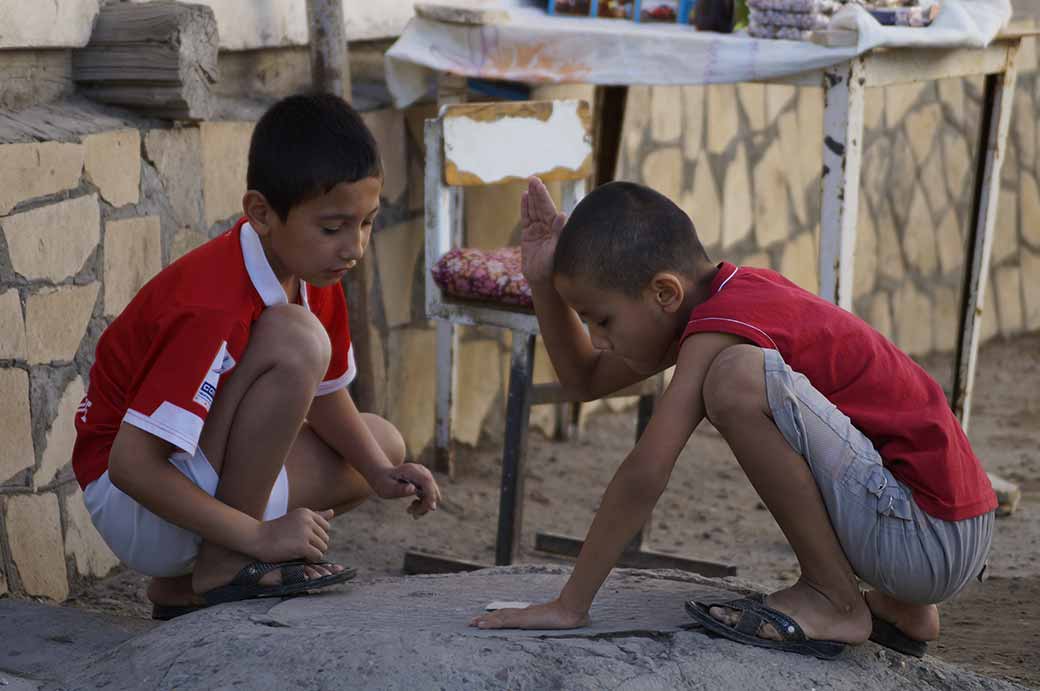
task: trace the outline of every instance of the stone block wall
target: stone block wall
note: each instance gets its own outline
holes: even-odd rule
[[[4,111],[24,127],[0,127],[0,492],[0,591],[62,600],[79,579],[104,575],[117,564],[91,527],[68,464],[74,437],[73,417],[86,388],[97,337],[145,281],[172,261],[229,227],[237,217],[244,187],[245,157],[253,122],[243,120],[174,127],[63,101],[26,110]],[[632,89],[618,177],[645,182],[669,195],[691,214],[711,255],[742,263],[776,268],[812,290],[816,284],[822,96],[818,89],[751,86]],[[978,81],[959,80],[924,86],[893,88],[869,94],[855,300],[856,311],[915,355],[952,349],[981,88]],[[433,436],[434,330],[423,314],[423,119],[436,112],[430,105],[403,111],[387,109],[364,113],[381,147],[386,171],[382,209],[368,254],[373,267],[369,297],[377,411],[401,428],[413,458],[424,458]],[[1037,186],[1038,77],[1033,46],[1024,56],[1008,154],[1003,172],[1000,224],[983,322],[986,338],[1040,328],[1040,191]],[[495,329],[462,328],[455,434],[459,443],[501,442],[510,337]],[[488,248],[518,241],[520,184],[468,191],[465,203],[468,243]],[[587,86],[536,89],[534,98],[592,97]],[[532,410],[532,425],[548,432],[553,418],[549,406]],[[552,368],[540,349],[535,379],[550,380]],[[41,64],[41,55],[16,54],[18,65]]]
[[[145,283],[163,267],[231,226],[240,214],[252,121],[205,122],[195,126],[170,126],[115,114],[76,102],[61,102],[11,113],[23,127],[0,128],[0,540],[0,595],[8,592],[63,600],[78,580],[106,575],[118,563],[92,527],[69,463],[75,436],[74,417],[85,393],[98,337]],[[372,250],[376,271],[371,289],[380,412],[395,419],[418,454],[426,444],[432,425],[431,395],[419,395],[431,366],[432,336],[423,315],[421,251],[423,245],[421,156],[406,120],[420,123],[423,113],[381,110],[362,114],[380,143],[386,171],[382,210]],[[390,362],[415,363],[419,376],[408,367],[387,368]]]
[[[711,257],[777,270],[811,291],[818,288],[816,257],[819,231],[819,179],[822,162],[822,89],[769,85],[722,85],[718,86],[636,88],[630,92],[619,177],[649,184],[674,199],[692,218]],[[912,355],[955,350],[961,284],[969,220],[982,93],[982,79],[952,79],[939,82],[869,90],[866,95],[864,152],[855,264],[854,311]],[[1040,192],[1036,154],[1040,115],[1036,43],[1029,40],[1019,58],[1019,78],[1001,184],[998,221],[983,319],[982,340],[1040,329]]]

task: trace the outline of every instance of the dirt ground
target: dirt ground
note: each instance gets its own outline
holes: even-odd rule
[[[974,584],[941,608],[944,633],[931,652],[942,659],[980,672],[1040,688],[1040,539],[1040,338],[1040,334],[991,343],[981,350],[969,437],[987,469],[1021,485],[1024,496],[1016,514],[998,520],[987,582]],[[780,531],[740,471],[725,442],[711,429],[697,432],[684,451],[669,486],[654,514],[650,543],[651,549],[736,565],[739,576],[775,589],[793,581],[797,574],[795,559]],[[372,502],[336,520],[331,557],[357,567],[361,577],[400,574],[405,551],[412,548],[492,564],[499,484],[499,444],[491,439],[476,449],[460,449],[457,479],[440,478],[445,498],[437,514],[416,522],[406,516],[404,503]],[[593,416],[579,441],[553,442],[534,432],[530,435],[521,562],[557,562],[532,548],[536,531],[583,536],[608,480],[633,443],[634,411]],[[77,591],[67,604],[94,610],[148,616],[143,579],[125,571]],[[952,357],[935,357],[922,364],[948,388]]]

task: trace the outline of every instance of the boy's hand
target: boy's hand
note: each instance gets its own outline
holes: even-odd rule
[[[436,509],[441,497],[439,487],[429,470],[421,465],[413,463],[403,463],[387,470],[373,488],[380,497],[386,499],[401,498],[414,496],[415,500],[410,504],[407,510],[409,514],[416,518]]]
[[[557,599],[544,604],[535,605],[522,609],[503,609],[478,616],[471,620],[470,626],[485,629],[517,628],[522,629],[569,629],[582,627],[588,625],[588,613],[569,610]]]
[[[529,184],[528,190],[521,197],[521,208],[522,234],[521,240],[522,262],[522,272],[531,286],[547,284],[551,279],[553,257],[559,235],[566,221],[566,216],[558,212],[547,189],[540,179],[533,177],[528,180]]]
[[[332,509],[318,512],[305,508],[297,508],[279,518],[261,523],[257,547],[249,551],[251,555],[268,562],[279,562],[300,559],[319,562],[329,547],[329,521],[334,515]]]

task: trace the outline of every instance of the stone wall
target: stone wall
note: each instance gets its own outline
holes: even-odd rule
[[[75,101],[66,101],[10,114],[31,134],[0,126],[0,506],[0,594],[11,592],[62,600],[79,579],[105,575],[118,563],[92,527],[69,463],[75,437],[74,416],[85,392],[98,336],[146,281],[170,262],[231,226],[239,216],[251,122],[207,122],[194,126],[172,126],[135,119]],[[382,216],[374,239],[377,283],[372,286],[375,342],[379,347],[381,411],[401,421],[413,447],[421,450],[426,438],[408,430],[407,420],[421,420],[425,410],[414,410],[414,391],[395,367],[393,385],[402,395],[386,396],[385,361],[401,354],[421,361],[426,327],[398,332],[392,327],[422,321],[422,297],[412,292],[422,245],[422,183],[409,189],[406,178],[420,179],[419,152],[409,148],[405,116],[422,119],[413,112],[381,110],[362,115],[379,140],[386,170]],[[407,281],[399,281],[403,264],[411,267]]]
[[[0,183],[0,550],[0,590],[62,600],[77,580],[106,574],[116,563],[91,527],[68,464],[74,437],[73,417],[84,392],[98,335],[144,282],[163,266],[232,225],[239,212],[251,122],[238,120],[174,127],[67,100],[14,112],[0,87]],[[820,90],[756,86],[632,89],[624,132],[620,177],[644,181],[677,200],[691,214],[712,256],[781,270],[806,287],[815,288],[822,100]],[[892,88],[869,94],[855,310],[913,354],[951,350],[955,334],[957,297],[980,95],[979,81],[957,80],[928,86]],[[377,411],[401,428],[413,457],[422,458],[433,436],[434,330],[423,314],[422,123],[435,109],[421,105],[404,111],[376,110],[364,114],[382,149],[386,171],[383,206],[368,257],[374,268],[369,297]],[[986,338],[1040,328],[1040,192],[1037,187],[1037,57],[1031,44],[1023,63],[1002,187],[1000,224],[983,322]],[[459,443],[501,442],[510,337],[496,330],[473,328],[462,330],[455,434]],[[519,185],[467,192],[467,242],[487,248],[517,241]],[[26,69],[47,69],[47,52],[0,53]],[[534,97],[592,96],[586,86],[536,89]],[[533,410],[532,425],[548,431],[552,410],[543,406]],[[535,376],[542,382],[553,375],[541,350]],[[281,76],[276,91],[290,90],[302,76]],[[66,91],[44,97],[29,89],[27,99],[70,98]],[[261,51],[249,58],[264,63]]]
[[[83,47],[89,38],[95,17],[101,6],[118,2],[148,2],[152,0],[62,0],[58,2],[40,2],[33,0],[20,0],[0,4],[0,49],[22,48],[31,49]],[[308,41],[306,3],[298,0],[194,0],[195,4],[203,4],[212,8],[217,20],[222,50],[251,50],[263,48],[306,45]],[[344,0],[346,38],[351,41],[376,39],[397,36],[414,13],[412,0],[380,0],[376,2],[351,2]]]
[[[635,89],[630,92],[619,177],[646,183],[673,198],[691,216],[711,257],[780,271],[813,292],[818,286],[816,258],[819,228],[819,177],[822,161],[822,89],[753,85]],[[982,88],[982,79],[955,79],[867,91],[865,115],[866,127],[855,264],[854,311],[912,355],[952,351],[956,345],[965,238],[970,218]],[[1001,185],[998,222],[982,327],[982,339],[1040,329],[1040,195],[1036,152],[1040,111],[1036,46],[1031,40],[1019,58],[1020,73]]]

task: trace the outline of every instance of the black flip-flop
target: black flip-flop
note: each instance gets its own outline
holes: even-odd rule
[[[342,571],[317,578],[308,578],[305,570],[307,566],[332,566],[327,562],[316,563],[303,561],[295,561],[275,563],[256,561],[245,566],[227,585],[212,589],[202,595],[208,605],[265,597],[280,597],[323,588],[350,580],[356,575],[356,570],[345,566]],[[281,583],[276,585],[262,585],[258,582],[266,574],[279,569],[282,577]]]
[[[918,658],[924,657],[928,650],[928,643],[909,637],[892,624],[872,615],[872,631],[869,639],[878,644],[901,653]]]
[[[153,620],[166,621],[206,608],[208,605],[203,604],[183,605],[169,605],[153,604],[152,613],[151,617]]]
[[[808,639],[798,623],[785,614],[767,606],[759,598],[751,597],[722,602],[704,603],[693,601],[685,602],[686,612],[710,633],[733,641],[753,646],[805,655],[827,660],[835,659],[846,649],[848,644],[838,641]],[[730,626],[712,617],[708,609],[716,606],[730,608],[741,612],[741,617],[736,626]],[[767,623],[773,625],[783,639],[778,641],[761,638],[757,635],[762,625]]]

